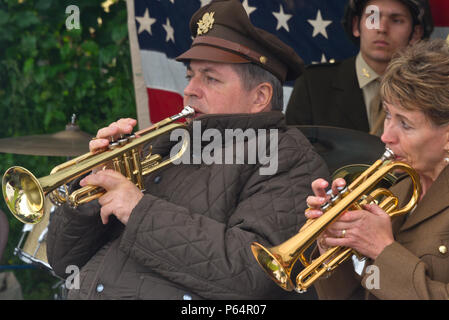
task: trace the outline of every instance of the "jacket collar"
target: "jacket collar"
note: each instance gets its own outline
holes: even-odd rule
[[[265,129],[276,128],[281,128],[286,126],[284,114],[280,111],[270,111],[268,112],[263,112],[252,114],[209,114],[203,115],[195,119],[195,121],[201,121],[201,127],[202,131],[206,129],[213,128],[222,131],[226,129],[242,129],[244,130],[250,128],[256,129],[261,128]]]
[[[207,145],[210,141],[202,141],[201,136],[204,131],[208,129],[216,129],[221,133],[222,137],[226,137],[225,129],[241,129],[244,131],[250,128],[257,130],[258,129],[275,129],[275,128],[283,130],[286,126],[284,114],[280,111],[271,111],[254,114],[208,114],[202,115],[194,120],[201,125],[194,128],[201,130],[195,134],[200,135],[201,144]],[[153,141],[148,143],[147,148],[151,143],[151,152],[154,154],[159,154],[166,156],[170,151],[174,144],[178,143],[178,141],[171,141],[171,134],[166,134],[158,137]],[[192,138],[193,137],[194,127],[191,122],[186,128]]]
[[[360,88],[362,89],[366,86],[380,78],[380,76],[367,64],[362,55],[360,51],[356,58],[356,73]]]
[[[431,186],[416,208],[414,212],[410,213],[405,220],[405,221],[400,230],[406,230],[439,213],[443,210],[449,207],[449,166],[447,166],[440,174],[439,176]],[[412,184],[409,178],[408,180],[408,188],[405,189],[407,194],[411,193]]]

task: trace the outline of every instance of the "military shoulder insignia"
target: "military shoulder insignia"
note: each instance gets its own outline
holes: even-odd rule
[[[197,32],[197,36],[200,35],[207,33],[208,31],[212,29],[214,22],[214,16],[215,12],[208,12],[203,15],[203,16],[197,23],[198,27]]]

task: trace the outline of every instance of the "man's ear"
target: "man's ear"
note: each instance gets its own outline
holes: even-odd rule
[[[359,18],[360,17],[357,16],[353,17],[352,26],[352,32],[354,37],[359,38],[361,34],[360,33]]]
[[[446,128],[445,132],[446,138],[446,142],[444,146],[444,150],[447,150],[449,153],[449,125],[447,125]]]
[[[410,38],[409,44],[413,44],[422,39],[424,32],[423,27],[420,25],[416,25],[414,28],[414,30]]]
[[[252,104],[250,111],[252,113],[256,113],[264,111],[267,111],[271,109],[271,105],[273,94],[273,88],[271,84],[267,82],[264,82],[259,84],[252,90],[251,94],[253,95]]]

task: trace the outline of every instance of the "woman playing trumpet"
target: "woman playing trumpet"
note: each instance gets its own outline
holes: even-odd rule
[[[359,277],[350,259],[327,278],[314,282],[320,299],[376,298],[381,299],[448,299],[449,295],[449,108],[449,47],[442,39],[415,44],[397,55],[390,64],[382,80],[381,89],[385,114],[384,131],[381,140],[396,154],[396,160],[405,162],[414,168],[420,177],[422,193],[418,206],[410,213],[391,220],[388,214],[374,204],[364,206],[364,210],[347,211],[318,238],[317,245],[321,254],[332,246],[343,246],[352,248],[369,259],[365,266],[373,265]],[[314,195],[307,198],[310,209],[306,211],[307,218],[318,218],[322,213],[319,209],[329,198],[325,190],[329,184],[323,179],[317,179],[312,184]],[[401,179],[391,188],[392,192],[405,201],[409,196],[411,185],[410,178]],[[334,194],[347,183],[341,178],[333,181],[331,187]]]

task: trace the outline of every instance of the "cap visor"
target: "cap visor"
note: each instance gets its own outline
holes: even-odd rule
[[[251,61],[241,56],[219,48],[208,46],[202,45],[194,46],[176,58],[176,60],[180,61],[189,60],[201,60],[214,62],[227,63],[247,63],[251,62]]]

